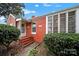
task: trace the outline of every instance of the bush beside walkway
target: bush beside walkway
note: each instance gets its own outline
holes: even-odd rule
[[[44,39],[46,45],[48,49],[52,56],[53,54],[53,53],[57,56],[61,56],[59,55],[64,56],[62,55],[68,56],[75,55],[79,55],[79,34],[75,33],[50,33],[46,35]]]

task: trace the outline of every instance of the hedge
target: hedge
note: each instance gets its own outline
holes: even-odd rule
[[[0,24],[0,44],[2,44],[6,46],[6,47],[10,45],[9,44],[13,41],[19,40],[18,39],[18,38],[20,34],[20,32],[16,27],[3,24]]]
[[[44,41],[48,49],[52,56],[54,54],[57,55],[79,55],[79,50],[78,52],[79,46],[79,34],[73,33],[51,33],[47,34],[44,38]]]

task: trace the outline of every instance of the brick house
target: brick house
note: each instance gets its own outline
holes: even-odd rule
[[[35,40],[35,41],[40,42],[44,41],[43,40],[44,35],[46,34],[46,29],[45,31],[46,27],[46,16],[43,16],[35,17],[33,15],[32,19],[32,23],[33,21],[32,26],[32,30],[31,34],[32,34]]]
[[[57,32],[58,33],[62,32],[69,33],[79,33],[79,6],[75,6],[77,7],[69,8],[53,13],[50,13],[46,15],[42,16],[37,16],[39,17],[32,16],[32,19],[30,20],[22,20],[21,18],[17,18],[17,20],[11,13],[9,16],[7,23],[8,25],[15,26],[21,31],[21,33],[20,37],[28,37],[32,36],[34,40],[34,41],[38,42],[42,42],[45,35],[45,34]]]
[[[17,27],[20,31],[21,33],[20,37],[21,41],[23,38],[28,37],[33,37],[34,41],[38,42],[42,42],[43,41],[42,38],[44,37],[46,30],[45,32],[46,26],[46,17],[45,16],[35,17],[33,16],[31,20],[23,20],[20,18],[16,18],[11,14],[10,14],[7,21],[7,25],[9,25]],[[24,39],[24,40],[25,40],[26,39]]]

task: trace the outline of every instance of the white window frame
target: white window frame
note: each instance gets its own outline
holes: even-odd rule
[[[33,32],[33,26],[37,27],[36,26],[36,22],[35,24],[32,24],[32,34],[36,34],[36,32]]]

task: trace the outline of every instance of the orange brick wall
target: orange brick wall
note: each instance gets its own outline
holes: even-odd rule
[[[46,16],[43,16],[39,17],[34,17],[33,16],[32,21],[36,23],[36,34],[32,34],[32,26],[31,28],[32,22],[25,22],[26,24],[26,35],[27,37],[32,36],[33,36],[35,41],[38,42],[42,42],[44,37],[46,33]],[[8,25],[13,24],[11,25],[16,25],[16,21],[14,17],[10,15],[7,22]],[[17,25],[18,27],[18,24]]]
[[[36,34],[32,34],[36,42],[42,42],[44,37],[46,33],[46,17],[44,16],[40,16],[42,17],[35,17],[34,19],[34,16],[32,21],[36,23]]]
[[[26,36],[30,37],[31,35],[32,37],[31,30],[31,23],[26,23]]]

